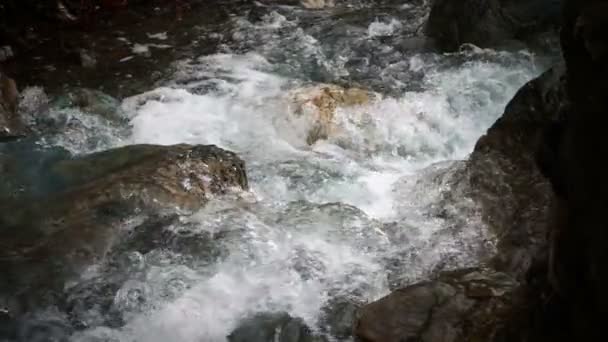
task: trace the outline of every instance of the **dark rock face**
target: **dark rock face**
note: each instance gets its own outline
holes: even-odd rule
[[[557,120],[564,95],[564,66],[558,65],[543,74],[520,89],[507,106],[504,113],[478,142],[467,164],[467,172],[472,189],[471,195],[482,207],[483,219],[498,237],[498,253],[492,261],[493,266],[498,270],[512,274],[519,279],[524,276],[537,257],[546,247],[546,214],[552,199],[549,182],[543,177],[536,164],[535,153],[540,147],[540,136],[546,126]]]
[[[556,206],[552,212],[550,274],[560,311],[563,330],[571,334],[571,340],[605,340],[604,318],[608,316],[608,296],[605,290],[608,286],[608,224],[604,215],[607,209],[608,187],[603,179],[607,171],[604,160],[607,143],[602,129],[608,122],[608,87],[605,81],[608,74],[608,4],[604,1],[566,1],[564,9],[564,24],[561,37],[563,53],[567,68],[567,93],[569,102],[563,111],[560,119],[544,136],[544,148],[539,155],[539,162],[545,175],[549,178],[558,198]]]
[[[172,146],[132,145],[72,159],[51,160],[39,169],[39,175],[32,174],[31,177],[50,179],[53,184],[49,189],[50,193],[37,200],[41,203],[48,201],[54,205],[59,197],[65,199],[65,205],[71,207],[71,212],[86,211],[106,203],[126,201],[149,207],[178,206],[185,209],[198,208],[208,200],[210,195],[226,192],[230,187],[248,188],[244,167],[244,162],[235,154],[213,146],[176,145]],[[48,213],[49,205],[41,205],[41,209]]]
[[[519,296],[519,284],[508,275],[487,269],[470,269],[454,272],[448,272],[431,282],[420,283],[394,292],[384,298],[365,307],[360,313],[359,323],[356,327],[356,334],[364,341],[398,342],[403,341],[422,341],[426,342],[437,341],[449,342],[456,341],[492,341],[499,336],[506,337],[502,321],[513,314],[518,307],[514,304]]]
[[[607,144],[603,132],[608,122],[608,88],[605,81],[608,75],[608,4],[602,1],[565,1],[561,38],[565,67],[557,66],[522,88],[507,107],[504,114],[478,143],[468,163],[468,174],[473,188],[472,195],[482,206],[485,219],[498,236],[498,252],[487,264],[489,268],[473,272],[476,276],[470,277],[466,270],[441,274],[436,279],[407,287],[363,308],[357,324],[357,335],[364,341],[596,341],[606,339],[603,323],[608,314],[608,248],[608,229],[605,217],[608,187],[603,180],[608,170],[602,160]],[[467,290],[479,283],[477,274],[483,275],[483,293],[492,293],[490,297],[475,297]]]
[[[553,121],[560,106],[560,97],[563,91],[563,67],[557,66],[525,85],[508,105],[503,115],[478,142],[461,176],[471,185],[470,194],[481,206],[484,219],[498,238],[497,252],[487,263],[487,267],[442,273],[433,280],[412,285],[394,292],[388,296],[363,308],[360,312],[355,334],[365,342],[400,341],[514,341],[528,333],[534,304],[538,302],[536,289],[544,287],[545,281],[529,281],[529,274],[543,273],[546,253],[546,216],[551,200],[550,184],[542,176],[535,162],[535,151],[539,149],[540,135],[546,125]]]
[[[85,88],[73,88],[54,101],[53,106],[55,108],[69,108],[78,107],[83,111],[113,121],[123,121],[126,119],[120,108],[120,101],[98,90]]]
[[[357,311],[360,305],[347,298],[337,298],[330,301],[322,310],[321,322],[322,328],[332,336],[339,339],[347,339],[352,338],[353,329],[353,325],[356,319]]]
[[[319,336],[315,336],[311,330],[305,324],[301,319],[293,318],[289,315],[285,313],[269,313],[265,314],[258,314],[243,321],[238,328],[233,331],[228,337],[228,341],[233,342],[324,342],[327,340]]]
[[[40,300],[37,293],[45,294],[54,287],[60,287],[67,278],[77,274],[83,267],[100,260],[123,234],[133,215],[157,223],[159,219],[146,219],[166,209],[194,210],[200,208],[214,196],[228,192],[232,188],[246,189],[248,185],[243,161],[234,154],[214,146],[199,146],[181,145],[169,146],[133,145],[73,159],[51,160],[39,170],[39,177],[52,180],[53,186],[48,193],[20,197],[19,200],[0,200],[0,268],[3,274],[0,284],[0,306],[2,301],[1,294],[12,293],[15,301],[22,297],[30,301]],[[26,312],[29,307],[37,304],[20,303],[8,306],[18,311]],[[42,302],[53,299],[41,298]],[[131,233],[139,231],[135,227]]]
[[[439,47],[445,50],[455,50],[464,43],[470,43],[483,47],[494,47],[515,40],[524,41],[535,34],[545,31],[559,23],[559,18],[561,0],[535,0],[531,1],[517,0],[465,0],[461,1],[435,0],[433,4],[427,25],[427,34],[437,40]]]

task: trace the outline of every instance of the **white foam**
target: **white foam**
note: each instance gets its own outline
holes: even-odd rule
[[[328,138],[308,147],[306,140],[311,121],[294,117],[285,96],[293,89],[310,84],[285,71],[312,60],[337,77],[347,74],[344,60],[327,60],[320,45],[322,38],[313,37],[283,15],[272,12],[257,26],[238,18],[232,39],[245,42],[265,41],[253,52],[243,54],[223,53],[177,63],[173,82],[164,87],[124,100],[123,109],[131,118],[131,134],[126,143],[177,144],[214,144],[237,152],[246,161],[251,190],[249,201],[215,199],[202,212],[190,218],[188,229],[229,236],[226,241],[227,257],[215,265],[192,268],[158,250],[145,255],[148,264],[156,264],[147,271],[145,281],[126,282],[114,303],[128,317],[126,326],[120,330],[92,329],[74,339],[83,342],[87,336],[113,336],[121,341],[223,341],[241,319],[260,311],[286,311],[316,328],[321,307],[334,295],[354,295],[359,301],[373,300],[389,291],[387,260],[398,260],[399,268],[389,276],[405,283],[427,276],[431,269],[446,260],[457,266],[473,263],[487,234],[477,214],[475,204],[462,197],[456,203],[443,195],[461,190],[452,178],[460,164],[434,164],[441,161],[466,158],[478,138],[501,113],[506,102],[534,71],[533,63],[506,65],[481,58],[448,68],[436,62],[447,56],[419,55],[399,62],[424,75],[421,90],[405,92],[396,97],[382,97],[366,105],[338,108],[333,119],[336,130]],[[394,34],[402,25],[394,20],[388,23],[374,22],[368,28],[369,37]],[[167,298],[158,295],[176,273],[188,275],[181,286]],[[130,305],[129,290],[146,297],[145,305]],[[287,41],[276,38],[287,27]],[[448,211],[448,215],[439,215],[437,205]],[[276,62],[278,53],[288,61]],[[154,258],[165,260],[159,267]],[[473,51],[479,55],[489,51]]]
[[[148,38],[153,39],[161,40],[165,40],[169,38],[168,37],[167,32],[160,32],[153,34],[147,33]]]
[[[405,175],[439,160],[462,158],[470,151],[478,136],[492,123],[502,110],[502,105],[527,76],[527,70],[513,70],[485,63],[473,63],[466,68],[437,73],[429,72],[427,78],[432,90],[421,92],[408,92],[398,99],[387,98],[365,106],[338,109],[335,121],[342,131],[327,142],[320,142],[312,151],[305,146],[307,124],[291,118],[282,99],[287,92],[287,80],[264,70],[272,67],[263,57],[256,54],[240,55],[215,55],[201,59],[195,68],[187,68],[185,74],[201,80],[192,82],[196,87],[212,86],[216,90],[202,94],[195,94],[185,89],[160,88],[125,101],[124,110],[132,112],[132,143],[173,144],[177,143],[214,144],[237,151],[252,161],[297,159],[330,166],[336,160],[347,167],[337,172],[351,179],[343,183],[328,178],[321,189],[314,189],[304,198],[320,202],[335,201],[371,207],[357,199],[371,195],[366,202],[377,203],[389,197],[386,190],[379,193],[379,189],[389,189],[387,181],[383,179],[378,186],[369,179],[381,179],[384,172],[390,180],[398,169]],[[376,216],[385,216],[391,210],[375,204],[367,213]],[[356,189],[354,179],[361,179],[362,190],[356,194],[337,190],[346,187]],[[328,143],[340,146],[329,155],[318,147]]]
[[[382,22],[377,19],[369,25],[368,30],[368,35],[370,38],[380,36],[390,36],[400,29],[401,29],[402,25],[399,21],[393,18],[388,23]]]
[[[113,306],[126,314],[128,324],[114,335],[121,341],[223,341],[241,319],[260,311],[285,311],[294,316],[303,318],[311,327],[316,325],[320,309],[328,300],[329,293],[346,295],[359,289],[363,298],[376,298],[387,291],[386,281],[375,251],[388,243],[383,235],[368,228],[377,224],[352,215],[336,216],[335,211],[323,212],[323,208],[312,206],[294,207],[283,223],[266,224],[271,219],[263,207],[252,211],[244,211],[233,202],[215,203],[190,220],[201,223],[191,231],[210,231],[216,233],[244,229],[240,237],[230,243],[230,256],[213,267],[214,272],[206,276],[170,262],[150,267],[144,281],[129,281],[119,290]],[[185,283],[174,298],[162,298],[163,290],[177,276]],[[109,333],[105,330],[93,329],[86,333],[73,337],[73,341],[86,341],[88,337]],[[334,209],[351,215],[353,210],[335,205]],[[148,264],[159,264],[153,253],[146,258]],[[221,216],[216,220],[207,219],[214,213]]]
[[[133,45],[132,49],[131,49],[133,53],[140,55],[148,56],[150,53],[149,46],[145,44],[141,44],[137,43]]]

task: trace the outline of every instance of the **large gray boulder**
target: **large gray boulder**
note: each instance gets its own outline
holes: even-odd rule
[[[44,193],[24,195],[16,199],[0,200],[0,265],[3,275],[0,281],[0,294],[13,293],[13,297],[18,303],[20,297],[29,302],[53,300],[47,293],[61,292],[67,280],[79,274],[83,268],[101,261],[113,247],[140,221],[167,212],[187,213],[200,208],[213,198],[234,190],[242,190],[248,187],[244,163],[237,155],[214,146],[176,145],[172,146],[132,145],[81,157],[59,160],[51,160],[32,177],[41,177],[52,181],[53,187]],[[15,310],[25,312],[29,309],[21,302]],[[162,229],[163,225],[159,224],[157,229]]]

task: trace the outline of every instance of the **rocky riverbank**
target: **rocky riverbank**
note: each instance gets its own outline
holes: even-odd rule
[[[603,141],[601,132],[607,111],[605,79],[606,61],[606,22],[608,7],[601,1],[564,1],[561,39],[565,68],[559,65],[523,87],[507,107],[504,114],[478,143],[468,163],[472,183],[484,208],[490,227],[499,230],[498,253],[485,268],[446,273],[432,280],[401,289],[362,310],[356,328],[357,335],[364,341],[400,341],[412,339],[419,341],[563,341],[603,340],[605,334],[600,322],[606,315],[606,305],[603,290],[606,281],[605,222],[603,218],[605,191],[602,181],[603,167]]]
[[[206,340],[303,342],[358,339],[362,341],[532,341],[601,340],[604,273],[601,168],[595,161],[601,154],[605,86],[604,5],[600,2],[578,4],[566,0],[561,40],[564,60],[521,88],[465,161],[443,166],[435,162],[464,156],[453,151],[470,148],[461,134],[468,110],[483,112],[472,120],[487,120],[486,111],[518,74],[488,85],[479,81],[454,86],[465,93],[433,98],[453,81],[436,84],[442,72],[453,72],[452,63],[469,68],[467,57],[514,68],[510,55],[469,46],[458,53],[439,54],[469,43],[498,49],[552,51],[550,38],[560,21],[556,1],[464,1],[458,4],[440,0],[407,2],[275,1],[213,1],[214,6],[198,2],[174,24],[174,9],[155,6],[130,7],[82,33],[63,28],[57,35],[34,29],[0,73],[0,268],[0,337],[25,342],[46,336],[81,341],[92,335],[116,340],[173,337],[181,341]],[[137,95],[122,103],[116,99],[154,88],[168,74],[172,74],[171,86]],[[319,32],[341,38],[323,46]],[[45,91],[30,87],[19,98],[17,86],[44,85]],[[397,205],[380,196],[395,196],[410,191]],[[391,288],[394,292],[370,304],[364,302]],[[488,94],[486,98],[468,98],[470,89]],[[408,19],[422,20],[429,9],[425,29]],[[395,93],[406,94],[402,102],[391,98]],[[376,183],[379,175],[395,179]]]

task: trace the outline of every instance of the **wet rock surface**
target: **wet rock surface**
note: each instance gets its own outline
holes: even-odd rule
[[[547,125],[558,119],[564,95],[564,66],[558,65],[524,86],[507,106],[503,115],[477,142],[475,149],[467,163],[468,175],[473,191],[472,196],[482,205],[484,218],[489,226],[499,238],[498,245],[498,254],[492,261],[497,269],[513,274],[518,278],[524,276],[539,254],[546,250],[547,224],[547,212],[552,199],[549,183],[542,176],[536,162],[536,153],[541,145],[540,136]]]
[[[243,162],[233,153],[211,146],[178,145],[174,146],[133,145],[77,158],[61,159],[66,153],[43,162],[32,177],[48,180],[47,193],[22,194],[19,198],[0,202],[2,249],[0,261],[3,270],[2,293],[15,293],[11,313],[25,312],[40,305],[53,303],[52,291],[63,284],[69,277],[77,275],[86,266],[102,260],[113,245],[129,234],[145,228],[149,237],[155,236],[154,227],[161,230],[171,222],[155,216],[161,208],[170,209],[178,207],[184,210],[194,210],[201,207],[213,197],[237,189],[247,189],[248,185]],[[148,240],[140,238],[140,245]]]
[[[606,223],[603,217],[606,190],[601,181],[604,168],[597,163],[605,144],[600,132],[605,125],[608,104],[605,99],[606,46],[605,35],[608,6],[601,2],[565,1],[561,39],[565,65],[559,65],[522,88],[507,107],[504,114],[478,143],[469,161],[471,179],[491,227],[498,232],[497,254],[489,263],[492,274],[502,274],[501,280],[486,276],[479,293],[490,294],[491,300],[481,303],[479,297],[471,296],[454,282],[469,288],[477,284],[476,280],[463,278],[454,273],[442,275],[433,280],[406,287],[364,308],[357,326],[357,334],[365,341],[397,341],[411,339],[425,341],[552,341],[595,340],[605,338],[601,320],[607,315],[604,289],[608,281],[606,269]]]
[[[258,314],[250,318],[244,320],[228,337],[228,342],[326,342],[327,340],[314,334],[305,324],[301,319],[293,318],[289,315],[285,313],[270,313],[266,314]]]
[[[4,275],[0,281],[0,337],[18,340],[204,340],[209,331],[221,341],[236,326],[228,338],[235,341],[318,341],[351,339],[362,301],[431,274],[429,281],[406,288],[362,309],[356,332],[370,341],[491,339],[518,329],[503,329],[508,316],[521,308],[520,302],[536,303],[523,276],[535,263],[535,251],[542,248],[542,219],[532,216],[547,209],[543,190],[549,188],[533,165],[534,136],[553,108],[553,75],[531,83],[478,145],[470,162],[418,170],[437,159],[463,157],[453,150],[472,147],[469,135],[479,136],[479,127],[457,117],[494,111],[492,101],[503,101],[497,93],[520,85],[530,74],[531,59],[474,49],[453,55],[434,54],[435,44],[421,34],[427,7],[427,1],[208,1],[182,18],[183,29],[173,24],[173,10],[148,8],[138,13],[127,11],[81,35],[61,31],[66,46],[56,54],[24,57],[21,44],[9,67],[25,85],[46,83],[52,98],[19,105],[37,135],[0,145],[0,263]],[[161,143],[187,142],[230,146],[254,163],[256,204],[228,198],[229,205],[213,197],[248,187],[243,162],[234,154],[209,145],[137,145],[81,156],[76,155],[132,142],[112,129],[129,129],[140,124],[135,141]],[[498,257],[487,261],[488,267],[436,274],[445,269],[486,257],[485,234],[466,236],[466,227],[477,225],[475,208],[460,208],[462,195],[476,198],[484,207],[485,218],[499,239]],[[142,96],[137,120],[129,122],[114,98],[153,88],[176,58],[191,66],[152,99]],[[300,148],[276,134],[268,117],[290,112],[265,105],[286,99],[294,109],[293,116],[309,120]],[[404,168],[421,176],[404,175],[401,187],[393,190],[377,176],[399,176]],[[395,220],[383,219],[396,197],[402,199]],[[539,203],[515,194],[530,186]],[[416,306],[415,317],[409,321],[409,311],[392,311],[401,305]],[[367,88],[395,98],[375,104],[375,94]],[[354,111],[368,105],[376,105],[374,116]],[[471,82],[471,69],[491,79]],[[25,40],[35,43],[38,27]],[[497,187],[492,178],[500,178],[506,185]],[[236,319],[261,311],[238,323]],[[336,125],[336,117],[349,120]],[[511,67],[518,71],[501,76]],[[468,191],[473,183],[480,192]],[[52,42],[42,40],[42,50]]]
[[[393,342],[413,340],[418,341],[479,341],[508,340],[508,335],[503,331],[504,321],[516,312],[521,304],[517,299],[519,283],[506,274],[486,269],[469,269],[445,273],[432,281],[418,284],[398,290],[386,297],[363,308],[359,313],[359,320],[355,328],[356,335],[363,341],[380,341]]]
[[[557,66],[524,86],[507,106],[503,115],[478,142],[463,171],[462,177],[467,180],[471,197],[481,204],[483,218],[497,236],[496,254],[486,260],[488,268],[447,272],[430,281],[415,284],[401,289],[378,301],[363,307],[356,324],[356,334],[364,341],[401,341],[411,339],[423,341],[496,341],[519,339],[527,332],[521,332],[525,326],[535,303],[534,290],[546,285],[546,280],[527,281],[531,274],[542,274],[547,253],[547,215],[551,202],[550,185],[542,176],[535,162],[535,153],[541,146],[539,137],[545,127],[558,117],[561,102],[563,67]]]
[[[325,330],[329,332],[331,336],[340,339],[347,339],[352,338],[354,324],[356,320],[357,311],[362,304],[349,298],[337,298],[327,303],[323,310],[322,321],[323,321],[322,325]]]
[[[288,96],[290,104],[294,116],[308,121],[310,128],[305,141],[310,145],[314,144],[316,141],[328,138],[338,130],[334,117],[338,108],[345,108],[370,104],[378,96],[371,92],[357,88],[344,88],[336,85],[323,84],[292,90]]]
[[[58,97],[50,104],[54,109],[59,110],[69,108],[77,108],[88,114],[95,115],[108,120],[120,122],[127,120],[121,109],[121,102],[118,100],[99,90],[84,88],[73,88],[75,89],[66,90],[62,95]]]
[[[140,204],[167,206],[175,205],[185,208],[195,208],[206,202],[211,195],[228,191],[230,187],[247,188],[247,180],[244,169],[244,162],[234,154],[213,146],[201,146],[179,145],[173,146],[131,145],[126,147],[119,148],[79,157],[63,159],[70,155],[58,149],[55,157],[47,152],[48,161],[39,163],[38,169],[31,168],[30,178],[23,186],[28,183],[37,185],[40,179],[46,179],[49,184],[43,192],[36,186],[28,186],[34,191],[33,196],[49,196],[55,194],[77,198],[81,196],[90,202],[76,201],[82,208],[93,207],[100,202],[127,199],[133,199]],[[12,156],[17,167],[27,165],[26,156]],[[7,179],[20,172],[7,163]],[[10,154],[18,154],[21,150],[15,150]]]

